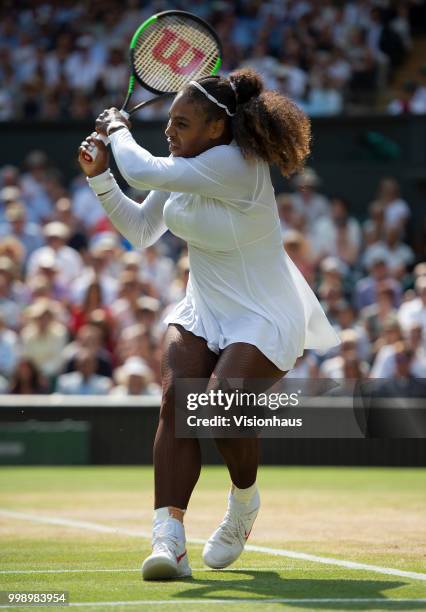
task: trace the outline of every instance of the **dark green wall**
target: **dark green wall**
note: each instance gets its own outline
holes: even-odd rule
[[[69,430],[74,421],[87,423],[89,433],[89,451],[88,462],[92,464],[152,464],[152,446],[157,426],[159,409],[154,400],[151,406],[119,405],[85,405],[85,398],[81,398],[81,404],[70,406],[53,405],[50,397],[46,399],[46,405],[30,406],[25,407],[21,402],[17,407],[14,396],[7,398],[3,396],[0,408],[0,436],[14,424],[33,422],[41,429],[43,423],[56,423],[65,419]],[[324,439],[316,438],[278,439],[266,438],[261,440],[261,455],[263,464],[291,465],[351,465],[426,466],[426,446],[424,438],[385,438],[378,437],[367,439]],[[204,463],[211,464],[222,463],[219,455],[212,440],[201,439]],[[44,458],[43,463],[55,463],[55,457],[53,453],[50,462]]]

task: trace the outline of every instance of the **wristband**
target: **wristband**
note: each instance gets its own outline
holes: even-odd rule
[[[89,184],[91,188],[92,188],[96,195],[102,194],[112,190],[116,184],[114,177],[109,168],[107,170],[100,174],[93,177],[86,177]]]
[[[126,128],[127,130],[127,125],[123,122],[119,120],[113,120],[108,126],[106,130],[108,136],[113,132],[111,131],[116,131],[119,129]]]

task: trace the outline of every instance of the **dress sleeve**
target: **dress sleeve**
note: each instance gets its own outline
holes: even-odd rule
[[[121,174],[128,184],[138,189],[159,189],[171,192],[188,193],[226,200],[248,197],[253,193],[254,183],[256,179],[256,168],[251,172],[238,147],[233,145],[222,145],[214,147],[193,158],[173,157],[156,157],[152,155],[145,149],[137,144],[128,129],[120,129],[113,133],[110,137],[114,157]]]
[[[95,177],[86,179],[97,196],[109,218],[118,230],[135,248],[148,247],[157,241],[167,230],[163,217],[163,211],[164,205],[170,194],[162,191],[151,191],[142,204],[136,202],[125,195],[120,189],[111,172],[107,171]]]

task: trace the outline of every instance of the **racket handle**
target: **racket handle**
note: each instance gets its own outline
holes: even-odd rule
[[[83,159],[88,162],[92,162],[97,158],[98,150],[95,144],[90,144],[86,151],[82,155]],[[98,134],[95,138],[102,141],[107,147],[110,141],[108,137],[101,134]],[[129,113],[122,109],[120,113],[125,119],[129,119]]]
[[[87,149],[87,151],[83,152],[82,155],[83,159],[87,162],[92,162],[96,159],[98,152],[96,145],[91,143]],[[98,134],[95,138],[101,141],[107,146],[109,143],[109,139],[108,137],[101,134]]]

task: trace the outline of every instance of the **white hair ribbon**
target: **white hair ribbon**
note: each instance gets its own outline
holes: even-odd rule
[[[206,91],[198,82],[194,81],[190,81],[190,84],[194,86],[200,91],[212,102],[223,109],[224,109],[227,114],[227,115],[231,117],[235,115],[235,113],[231,113],[226,105],[225,105],[221,103],[213,96]]]

